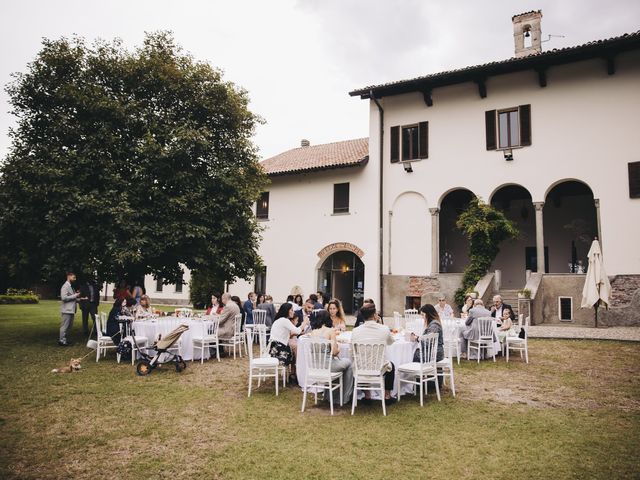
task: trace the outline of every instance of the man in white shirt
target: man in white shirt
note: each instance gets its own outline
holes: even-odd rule
[[[382,344],[389,345],[394,343],[393,337],[388,327],[377,322],[375,318],[376,311],[375,306],[367,305],[361,308],[360,312],[364,320],[364,323],[352,331],[351,340],[352,343]],[[387,361],[386,364],[387,371],[384,375],[385,387],[385,403],[389,404],[395,403],[396,399],[391,397],[390,393],[394,385],[395,369],[392,362]],[[365,390],[365,399],[370,400],[370,392]]]

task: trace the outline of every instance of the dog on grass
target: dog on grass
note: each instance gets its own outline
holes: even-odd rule
[[[68,366],[60,368],[56,368],[52,370],[52,373],[71,373],[75,371],[79,371],[81,368],[81,359],[79,358],[72,358]]]

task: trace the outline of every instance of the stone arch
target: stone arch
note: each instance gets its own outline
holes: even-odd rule
[[[526,188],[516,183],[505,183],[493,191],[490,198],[490,204],[495,208],[503,212],[506,217],[515,224],[519,231],[518,238],[500,243],[500,250],[490,269],[502,271],[500,286],[501,289],[511,290],[523,288],[526,282],[526,269],[536,271],[537,267],[536,246],[536,227],[535,212],[531,192]]]
[[[341,299],[345,313],[352,314],[361,306],[364,294],[365,266],[362,260],[364,253],[360,248],[353,244],[346,242],[339,242],[328,245],[318,252],[319,260],[317,267],[317,290],[323,292],[327,297]]]
[[[469,189],[462,187],[447,190],[439,200],[439,214],[438,271],[442,273],[459,273],[463,272],[469,261],[468,253],[469,245],[468,239],[464,235],[456,226],[457,219],[466,206],[476,195]]]
[[[598,225],[596,205],[593,191],[587,183],[578,179],[564,179],[555,182],[546,190],[543,213],[545,247],[548,252],[549,273],[579,273],[586,269],[587,261],[586,256],[592,241],[598,234]]]

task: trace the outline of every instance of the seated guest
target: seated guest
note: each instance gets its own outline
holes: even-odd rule
[[[302,333],[302,329],[308,325],[304,323],[299,327],[295,326],[296,319],[291,303],[285,303],[280,306],[276,318],[271,327],[271,337],[269,355],[278,359],[281,365],[291,366],[291,374],[289,379],[292,384],[297,382],[295,375],[295,355],[297,348],[297,342],[294,342],[293,349],[289,339],[295,338]]]
[[[294,298],[294,307],[295,309],[295,305],[299,306],[301,309],[303,305],[303,298],[301,294],[297,294]]]
[[[265,303],[265,294],[261,293],[257,293],[257,297],[255,303],[257,305],[259,305]]]
[[[140,302],[135,308],[134,315],[136,319],[140,319],[149,317],[153,315],[154,311],[150,304],[150,299],[148,295],[144,294],[140,297]]]
[[[331,363],[331,372],[343,372],[343,404],[347,404],[350,400],[353,389],[353,374],[351,360],[347,358],[339,358],[340,349],[336,339],[338,331],[332,327],[332,321],[330,315],[327,311],[323,310],[317,313],[311,324],[311,331],[310,336],[322,338],[331,341],[331,353],[333,357]],[[339,403],[339,390],[334,390],[334,403]]]
[[[224,307],[220,314],[218,330],[218,338],[222,340],[226,340],[230,339],[234,336],[235,332],[234,328],[235,316],[240,313],[240,310],[237,303],[233,301],[229,293],[224,293],[221,299]],[[224,355],[224,349],[221,349],[220,353]]]
[[[334,328],[339,331],[346,331],[346,317],[342,306],[340,301],[336,299],[332,299],[328,304],[327,310],[329,314]]]
[[[422,335],[427,335],[431,333],[438,333],[437,354],[436,361],[441,361],[444,357],[444,338],[442,326],[437,310],[432,304],[425,304],[420,309],[420,313],[425,321],[426,327]],[[420,353],[417,349],[414,354],[414,362],[420,362]],[[417,341],[418,337],[412,333],[412,340]]]
[[[468,340],[478,340],[478,333],[475,327],[475,320],[478,318],[491,316],[491,312],[484,307],[484,302],[480,299],[475,299],[473,303],[473,307],[468,311],[468,315],[465,324],[465,328],[461,331],[462,345],[462,351],[464,354],[467,350]]]
[[[243,308],[242,303],[239,297],[235,295],[231,297],[231,300],[236,303],[236,304],[239,308],[240,313],[242,316],[241,325],[244,325],[245,321],[245,313]]]
[[[466,318],[470,309],[473,308],[474,297],[471,295],[466,295],[463,306],[462,305],[461,312],[461,316],[462,318]]]
[[[106,328],[106,332],[109,337],[111,337],[115,345],[119,345],[120,341],[122,340],[121,335],[121,325],[118,321],[118,317],[123,316],[133,316],[132,310],[136,303],[135,299],[131,297],[128,297],[122,300],[119,299],[115,300],[114,304],[108,316]]]
[[[502,313],[503,309],[508,309],[513,312],[512,305],[504,304],[500,295],[495,295],[493,298],[494,305],[491,308],[491,316],[497,319],[502,319]],[[511,319],[513,320],[515,318],[515,317]]]
[[[505,307],[502,310],[502,323],[498,330],[498,337],[500,342],[504,343],[505,338],[508,336],[515,336],[516,334],[515,329],[513,323],[513,319],[515,316],[511,310],[511,309]]]
[[[318,303],[323,307],[320,308],[324,308],[326,307],[325,302],[326,302],[325,295],[322,291],[319,290],[316,295],[317,295],[317,299]]]
[[[364,318],[361,313],[361,309],[367,306],[372,306],[375,310],[375,304],[373,300],[369,298],[368,299],[364,299],[362,307],[357,311],[356,317],[356,321],[354,325],[354,328],[359,326],[364,323]]]
[[[265,323],[267,327],[271,327],[277,317],[276,316],[275,306],[273,304],[273,299],[271,295],[265,295],[264,299],[264,303],[258,304],[256,308],[262,310],[267,310],[266,318],[266,322]]]
[[[224,307],[224,305],[220,303],[218,299],[221,298],[216,294],[215,293],[211,295],[211,303],[209,307],[208,307],[206,311],[206,315],[220,315]]]
[[[315,309],[319,310],[324,308],[321,302],[319,302],[318,296],[315,294],[310,294],[309,298],[314,302],[314,309]]]
[[[255,292],[250,292],[248,295],[248,299],[244,302],[245,322],[247,324],[253,324],[253,319],[252,312],[256,305],[256,299],[257,297]]]
[[[435,309],[438,314],[439,318],[448,318],[453,317],[453,310],[451,306],[447,304],[444,296],[439,296],[438,303],[435,307]]]
[[[309,325],[317,315],[313,313],[314,307],[314,302],[310,298],[305,301],[302,308],[298,313],[302,313],[302,320],[299,321],[298,325],[300,325],[306,320],[308,325]],[[303,334],[308,332],[303,330]],[[311,327],[308,326],[307,330]]]
[[[430,304],[425,304],[420,308],[420,312],[425,322],[426,327],[423,333],[424,336],[433,333],[438,333],[437,350],[436,361],[441,361],[444,357],[444,336],[442,327],[438,313],[437,308]],[[413,361],[416,362],[420,362],[420,349],[415,349]],[[442,386],[443,377],[439,376],[437,378],[439,388]],[[428,352],[423,350],[423,360],[428,359]],[[412,333],[412,341],[418,341],[418,337]]]
[[[376,321],[376,310],[374,306],[369,305],[361,308],[361,313],[364,319],[364,323],[352,331],[351,342],[356,343],[380,344],[391,345],[394,341],[390,329]],[[384,374],[385,390],[385,403],[394,403],[395,399],[391,397],[390,393],[394,385],[395,368],[392,362],[386,361],[386,373]],[[365,399],[370,400],[370,391],[365,391]]]

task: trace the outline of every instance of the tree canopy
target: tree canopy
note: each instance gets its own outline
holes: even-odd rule
[[[248,110],[249,93],[223,78],[222,72],[182,51],[168,32],[147,34],[142,46],[130,52],[117,40],[89,45],[81,38],[46,40],[36,58],[6,87],[18,125],[10,132],[12,147],[0,170],[0,259],[18,284],[49,279],[70,267],[84,273],[96,273],[102,281],[153,274],[172,284],[181,278],[180,264],[223,280],[249,277],[260,261],[257,251],[260,235],[251,207],[268,180],[262,170],[251,137],[260,118]]]

